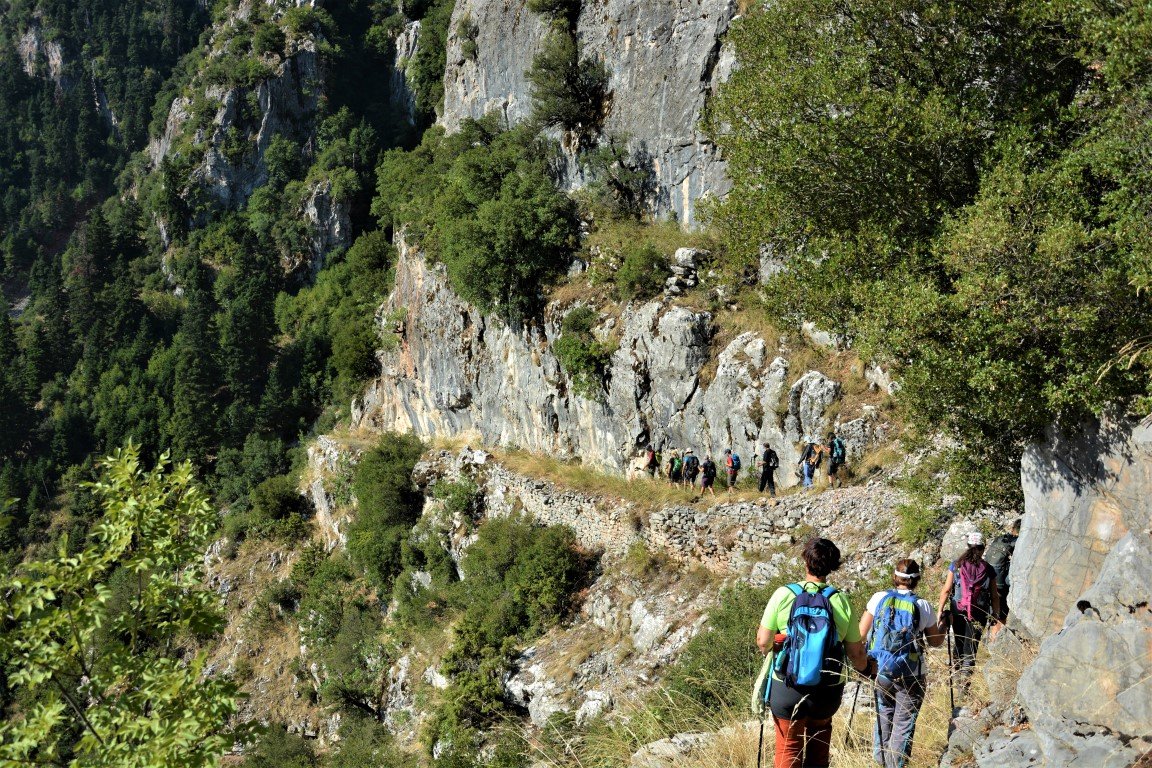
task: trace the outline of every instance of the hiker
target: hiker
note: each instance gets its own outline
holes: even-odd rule
[[[1016,518],[1009,525],[1006,531],[990,541],[986,549],[984,558],[996,572],[996,585],[1000,608],[995,617],[1001,625],[1006,621],[1008,612],[1007,599],[1010,587],[1010,565],[1015,546],[1019,536],[1020,528],[1020,519]]]
[[[768,697],[775,725],[775,768],[828,767],[832,717],[840,705],[846,680],[845,655],[856,670],[869,676],[875,675],[875,662],[865,654],[858,623],[853,618],[848,596],[827,584],[827,576],[840,567],[841,553],[833,542],[822,538],[811,538],[802,551],[806,569],[804,581],[779,588],[769,600],[757,630],[756,641],[762,654],[772,651],[779,632],[786,635],[776,655],[771,674]]]
[[[729,448],[725,450],[725,463],[727,479],[727,493],[731,493],[736,483],[738,473],[741,468],[741,460],[739,455],[735,453]]]
[[[671,451],[670,458],[668,464],[668,473],[669,483],[674,486],[680,483],[682,476],[682,461],[679,455],[676,451]]]
[[[843,482],[839,475],[840,470],[846,462],[846,447],[842,439],[837,436],[835,432],[829,432],[826,449],[829,459],[827,474],[829,487],[842,487]]]
[[[893,589],[877,592],[870,599],[859,625],[861,636],[867,638],[867,653],[877,663],[876,694],[877,718],[873,741],[875,762],[885,768],[905,768],[910,758],[917,717],[925,697],[927,664],[925,657],[925,644],[938,648],[944,643],[945,634],[930,603],[917,595],[914,591],[922,576],[917,561],[905,558],[897,561],[892,578]]]
[[[807,442],[802,450],[799,465],[802,473],[803,485],[804,489],[809,489],[813,487],[813,479],[817,469],[821,461],[824,447],[814,442]]]
[[[686,451],[683,461],[684,487],[689,488],[694,486],[700,470],[700,463],[691,448]]]
[[[774,479],[774,472],[779,465],[779,459],[777,454],[767,442],[763,446],[763,452],[757,461],[761,472],[759,481],[758,490],[762,494],[766,486],[769,488],[770,495],[775,499],[776,493],[776,489]]]
[[[967,536],[968,549],[950,565],[937,603],[942,625],[953,632],[954,670],[959,673],[962,692],[967,689],[968,680],[974,669],[976,656],[985,625],[999,615],[1000,605],[994,569],[983,558],[985,548],[982,533],[972,532]]]
[[[654,478],[659,469],[660,463],[659,456],[650,443],[645,450],[645,471],[649,474],[650,478]]]
[[[714,484],[717,473],[717,466],[710,456],[706,456],[701,467],[701,494],[703,495],[705,491],[709,491],[715,496]]]

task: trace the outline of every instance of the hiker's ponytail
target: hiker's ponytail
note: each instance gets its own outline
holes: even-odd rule
[[[920,567],[915,560],[907,558],[903,558],[897,561],[893,577],[893,582],[894,586],[914,589],[918,583],[921,577]]]
[[[969,546],[967,550],[956,560],[958,564],[968,563],[977,564],[982,560],[985,549],[983,544]]]

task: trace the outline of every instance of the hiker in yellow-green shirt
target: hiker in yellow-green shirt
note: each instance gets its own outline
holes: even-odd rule
[[[803,552],[806,569],[805,581],[780,587],[767,604],[757,632],[757,646],[766,655],[788,630],[794,607],[798,602],[805,607],[821,603],[829,607],[835,630],[831,656],[826,656],[820,668],[819,683],[799,689],[787,684],[788,672],[774,663],[770,686],[769,702],[775,726],[775,768],[826,768],[829,764],[832,717],[840,706],[847,676],[845,656],[858,672],[874,676],[875,662],[866,656],[860,633],[858,619],[853,616],[848,596],[827,584],[827,576],[841,566],[841,554],[835,544],[827,539],[813,538],[806,545]]]

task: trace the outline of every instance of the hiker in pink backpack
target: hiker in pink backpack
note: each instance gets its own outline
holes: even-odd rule
[[[962,692],[966,689],[975,664],[975,659],[984,629],[989,622],[995,622],[1000,610],[995,569],[983,559],[985,548],[982,534],[974,532],[967,536],[968,549],[955,561],[949,565],[948,572],[939,597],[938,608],[942,626],[950,627],[953,635],[953,673],[958,673]]]

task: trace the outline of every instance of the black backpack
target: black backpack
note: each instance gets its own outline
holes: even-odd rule
[[[770,469],[776,469],[779,465],[779,458],[775,451],[769,448],[764,451],[763,458],[763,462],[766,467]]]
[[[695,455],[687,455],[684,460],[684,471],[689,474],[697,474],[699,467],[699,461]]]
[[[1010,563],[1018,537],[1008,534],[1003,534],[990,541],[983,558],[996,572],[996,581],[999,586],[1010,586],[1009,575]]]

